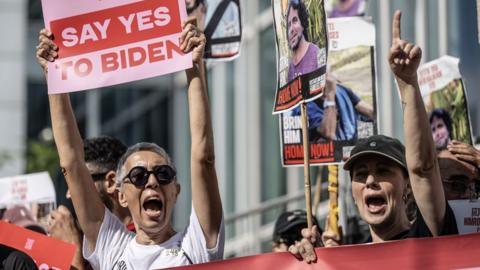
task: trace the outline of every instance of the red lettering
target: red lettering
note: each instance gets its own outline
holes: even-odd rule
[[[88,59],[86,58],[82,58],[75,63],[74,70],[76,75],[80,77],[84,77],[89,75],[92,72],[93,66],[92,62]],[[82,66],[86,68],[84,68],[82,70]]]
[[[150,61],[151,62],[156,62],[165,60],[165,55],[163,54],[163,50],[164,42],[162,41],[159,42],[151,44],[148,45],[148,53]]]
[[[310,146],[311,152],[311,159],[315,159],[327,157],[331,157],[334,155],[333,144],[332,142],[328,143],[318,144],[313,144]]]
[[[284,88],[280,90],[279,89],[278,98],[278,104],[283,104],[289,102],[291,98],[289,86],[288,86]]]
[[[120,58],[121,68],[124,69],[127,67],[127,59],[126,52],[125,50],[121,50],[120,53]]]
[[[173,51],[175,51],[178,55],[183,56],[184,54],[183,52],[178,45],[173,42],[167,39],[166,44],[167,58],[170,59],[173,57]]]
[[[128,59],[130,67],[133,67],[138,66],[144,63],[146,59],[146,53],[144,49],[140,47],[136,47],[128,49]]]
[[[339,39],[339,32],[337,31],[331,31],[333,32],[329,32],[329,38],[332,39]]]
[[[68,70],[67,70],[68,68],[73,66],[73,62],[71,61],[67,61],[69,62],[65,62],[60,65],[61,66],[62,76],[62,80],[67,80],[68,78]]]
[[[101,55],[102,68],[102,72],[110,72],[120,69],[125,69],[131,67],[135,67],[143,64],[146,62],[152,63],[166,60],[167,59],[171,59],[175,53],[181,56],[185,55],[178,46],[173,42],[169,40],[149,44],[145,47],[133,47],[126,50],[121,50],[116,52],[112,52]]]
[[[118,60],[118,56],[116,53],[112,52],[113,53],[109,53],[101,55],[102,67],[102,72],[104,73],[114,71],[118,69],[119,65]]]
[[[284,154],[286,159],[303,159],[303,146],[301,145],[289,145],[284,147]]]

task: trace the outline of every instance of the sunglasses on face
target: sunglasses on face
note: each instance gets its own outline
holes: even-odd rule
[[[171,166],[167,165],[159,165],[154,167],[151,171],[147,170],[145,167],[139,166],[132,168],[122,181],[128,181],[137,187],[141,187],[145,185],[148,181],[150,174],[153,174],[160,185],[167,185],[173,181],[176,175],[175,170]]]

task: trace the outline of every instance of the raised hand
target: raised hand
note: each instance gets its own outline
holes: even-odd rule
[[[417,79],[417,69],[420,63],[422,55],[422,51],[420,47],[401,39],[401,13],[398,9],[394,15],[392,23],[392,43],[389,54],[389,61],[392,72],[394,73],[396,77],[406,83],[416,83]]]
[[[67,208],[63,206],[59,206],[57,210],[52,211],[48,225],[47,232],[48,230],[49,235],[57,239],[78,245],[81,244],[81,234],[75,223],[73,216]]]
[[[199,64],[202,60],[204,55],[204,51],[206,42],[206,38],[203,32],[196,26],[197,22],[195,17],[189,17],[186,21],[182,23],[183,30],[180,39],[180,48],[186,53],[192,52],[192,56],[194,64]]]
[[[326,100],[335,101],[336,90],[337,80],[331,73],[327,73],[326,78],[326,84],[324,92],[324,96]]]
[[[480,151],[476,149],[472,146],[468,144],[458,141],[453,140],[451,144],[447,145],[447,149],[459,159],[467,162],[470,163],[480,169]]]
[[[317,258],[314,248],[322,246],[321,237],[317,225],[313,225],[311,229],[306,228],[302,229],[301,233],[303,238],[299,241],[289,247],[288,251],[298,259],[303,260],[308,263],[316,262]]]
[[[53,62],[58,56],[58,47],[52,40],[53,34],[48,30],[44,28],[39,32],[39,39],[38,37],[39,43],[36,49],[36,57],[38,62],[42,68],[46,77],[48,70],[48,62]]]

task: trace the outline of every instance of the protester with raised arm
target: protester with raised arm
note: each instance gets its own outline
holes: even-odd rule
[[[436,158],[436,153],[427,115],[417,81],[417,71],[421,58],[421,49],[413,44],[401,39],[400,30],[401,12],[397,11],[394,16],[392,30],[392,45],[389,55],[389,63],[399,87],[404,115],[405,147],[396,139],[381,135],[372,136],[364,140],[360,140],[352,150],[350,158],[344,165],[344,169],[349,171],[352,179],[352,192],[355,203],[363,220],[370,225],[371,242],[377,243],[390,240],[421,237],[428,237],[458,233],[453,212],[446,202],[443,191],[438,162]],[[297,257],[310,263],[316,260],[312,243],[318,243],[320,238],[317,231],[304,229],[302,241],[290,247],[290,251]],[[418,207],[416,220],[411,223],[407,215],[407,199],[410,189],[413,193]]]
[[[120,160],[117,168],[116,179],[119,190],[119,199],[121,206],[129,208],[137,234],[129,233],[124,225],[104,206],[98,194],[84,161],[83,144],[78,130],[68,94],[49,95],[53,130],[62,169],[66,179],[77,215],[84,234],[84,255],[95,269],[156,269],[207,262],[223,257],[224,230],[222,208],[216,175],[213,138],[207,92],[202,81],[204,74],[202,59],[205,45],[205,37],[198,28],[190,22],[184,23],[180,42],[181,48],[185,53],[192,52],[194,66],[187,71],[189,108],[190,112],[192,207],[190,222],[184,231],[176,233],[171,224],[171,217],[180,189],[175,168],[169,156],[162,148],[152,143],[139,143],[129,148]],[[41,30],[37,55],[40,63],[45,70],[47,61],[53,61],[57,55],[56,48],[49,30]]]

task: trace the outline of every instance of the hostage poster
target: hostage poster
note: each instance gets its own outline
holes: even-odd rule
[[[240,52],[240,46],[242,35],[241,13],[240,0],[185,0],[188,15],[196,17],[199,28],[204,31],[207,41],[205,51],[205,59],[229,60],[238,56]]]
[[[348,157],[351,149],[358,139],[366,138],[377,133],[375,47],[375,29],[370,19],[357,17],[329,19],[327,24],[329,36],[329,52],[327,81],[323,96],[307,103],[308,125],[310,145],[310,164],[319,165],[329,163],[338,163]],[[300,111],[298,107],[280,115],[280,122],[282,163],[284,166],[303,165],[303,148]]]
[[[304,101],[314,100],[322,95],[325,84],[325,80],[327,53],[327,43],[324,4],[324,0],[272,0],[272,6],[274,18],[274,27],[276,35],[277,59],[277,89],[274,106],[273,113],[276,114],[289,110]]]
[[[167,0],[163,1],[149,0],[140,1],[134,0],[101,1],[93,0],[42,0],[42,6],[46,28],[50,29],[53,34],[53,40],[59,48],[57,61],[48,63],[48,90],[50,94],[61,93],[103,87],[157,76],[186,69],[192,67],[192,59],[191,54],[184,54],[180,48],[179,39],[182,31],[181,22],[187,18],[184,0]]]
[[[459,59],[449,56],[444,56],[436,60],[426,63],[418,68],[418,73],[419,85],[429,118],[432,134],[436,147],[439,149],[445,148],[453,139],[459,141],[472,145],[472,140],[470,119],[468,111],[466,92],[465,87],[459,69]]]

